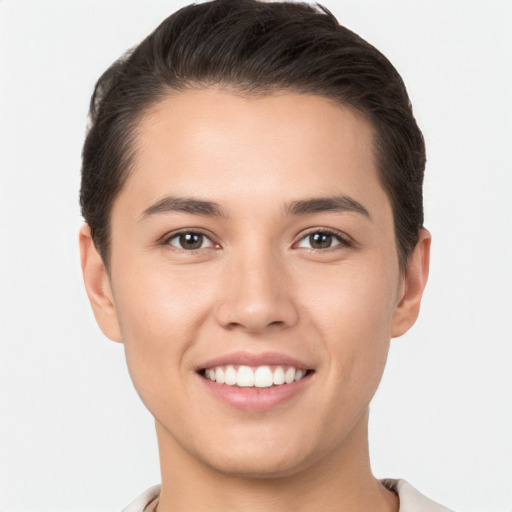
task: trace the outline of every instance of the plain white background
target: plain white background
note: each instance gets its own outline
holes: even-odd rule
[[[141,491],[160,480],[152,420],[133,390],[125,365],[122,346],[104,339],[96,326],[81,284],[76,234],[81,224],[78,202],[80,153],[86,126],[88,102],[96,79],[123,51],[137,43],[163,19],[186,1],[0,0],[0,386],[0,509],[4,512],[39,511],[119,511]],[[386,373],[372,406],[371,445],[374,472],[380,477],[405,477],[425,494],[458,511],[512,511],[512,292],[511,65],[512,1],[434,0],[427,2],[388,0],[324,0],[344,25],[362,35],[387,55],[404,77],[427,144],[429,158],[425,186],[426,224],[433,234],[431,278],[424,300],[421,318],[409,334],[393,341]]]

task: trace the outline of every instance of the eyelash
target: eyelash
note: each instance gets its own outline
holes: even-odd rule
[[[163,245],[170,246],[174,250],[186,252],[192,254],[205,249],[219,248],[219,244],[216,244],[208,234],[198,229],[187,229],[171,233],[163,239]],[[322,252],[330,250],[335,250],[336,247],[340,248],[353,247],[354,243],[348,236],[343,234],[338,231],[328,228],[313,228],[301,234],[300,238],[291,246],[294,248],[301,248],[299,244],[307,238],[317,234],[330,236],[337,240],[337,244],[322,248],[308,247],[301,247],[310,251],[318,251]],[[171,241],[185,235],[194,235],[203,237],[202,242],[200,247],[193,249],[187,249],[183,247],[179,247],[171,243]],[[211,243],[208,247],[202,247],[205,239]]]
[[[170,246],[174,250],[181,251],[193,254],[201,250],[208,249],[216,248],[219,246],[212,239],[209,235],[202,231],[198,229],[186,229],[176,232],[174,232],[164,237],[163,241],[163,245]],[[207,240],[211,243],[209,247],[201,247],[194,249],[187,249],[171,244],[171,241],[185,235],[195,235],[203,237],[203,243],[205,238]]]
[[[339,232],[339,231],[328,228],[313,228],[302,234],[297,242],[295,242],[293,246],[296,247],[304,240],[311,236],[316,234],[327,235],[331,236],[336,239],[338,243],[329,247],[325,248],[303,247],[306,249],[313,251],[320,251],[322,252],[330,250],[335,250],[335,248],[349,248],[354,246],[354,243],[351,238],[344,234]]]

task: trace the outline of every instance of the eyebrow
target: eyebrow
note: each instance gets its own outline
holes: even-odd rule
[[[334,195],[336,196],[313,198],[304,200],[294,201],[287,206],[287,213],[293,215],[302,215],[326,212],[352,212],[360,214],[371,220],[370,212],[359,202],[345,195]]]
[[[295,201],[286,206],[285,210],[287,214],[297,216],[325,212],[355,212],[371,219],[369,212],[361,203],[345,195],[334,195],[336,196],[314,198]],[[205,216],[223,217],[227,217],[227,215],[219,204],[212,201],[198,199],[167,196],[157,201],[144,210],[139,220],[158,214],[173,212],[179,212]]]
[[[220,205],[211,201],[189,198],[185,198],[168,196],[154,203],[144,210],[140,218],[142,220],[153,215],[171,212],[179,212],[207,216],[227,217],[225,213]]]

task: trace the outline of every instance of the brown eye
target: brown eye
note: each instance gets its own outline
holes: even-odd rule
[[[172,246],[184,250],[195,250],[210,247],[212,243],[209,238],[201,233],[193,232],[183,232],[175,235],[169,239],[167,243]]]
[[[316,233],[309,235],[309,242],[312,248],[318,249],[322,249],[331,247],[332,243],[333,236],[329,233]]]
[[[297,247],[313,249],[328,249],[335,246],[339,245],[343,243],[341,237],[327,231],[316,231],[318,232],[313,232],[305,236],[301,239],[297,245]]]

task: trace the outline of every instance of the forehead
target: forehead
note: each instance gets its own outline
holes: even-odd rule
[[[342,179],[353,189],[364,188],[368,181],[377,179],[372,127],[360,114],[329,99],[315,95],[281,92],[264,96],[242,96],[214,89],[188,91],[170,95],[152,107],[142,118],[137,128],[135,154],[132,176],[128,180],[128,186],[138,186],[141,194],[153,182],[172,181],[176,193],[182,187],[197,187],[242,193],[245,184],[255,194],[260,187],[282,193],[302,195],[306,186],[327,193]]]
[[[318,146],[338,152],[348,148],[363,151],[373,158],[373,128],[359,112],[332,99],[321,96],[283,91],[265,95],[244,95],[226,90],[207,88],[175,93],[155,104],[143,115],[136,132],[140,150],[152,149],[165,138],[168,143],[171,136],[176,142],[185,143],[187,148],[214,148],[223,137],[228,136],[234,144],[243,142],[246,147],[270,141],[284,144],[283,148],[308,149],[312,146]]]

